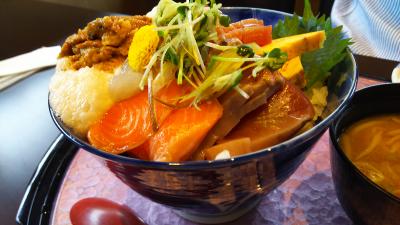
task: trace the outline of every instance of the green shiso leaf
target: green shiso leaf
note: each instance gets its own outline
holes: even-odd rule
[[[333,28],[330,19],[324,16],[314,16],[311,7],[309,0],[305,0],[304,9],[302,18],[295,14],[293,17],[285,17],[283,21],[281,19],[273,28],[273,38],[275,39],[309,32],[325,30],[326,34],[326,39],[322,48],[314,51],[305,53],[301,56],[301,60],[304,70],[307,83],[306,88],[310,88],[317,83],[324,83],[330,74],[329,71],[337,64],[344,59],[346,52],[346,48],[352,43],[349,38],[344,38],[342,34],[342,28],[341,26]]]

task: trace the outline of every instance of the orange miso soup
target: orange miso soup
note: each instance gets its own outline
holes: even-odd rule
[[[369,117],[356,122],[346,129],[340,137],[339,142],[346,155],[362,173],[375,183],[396,196],[400,198],[400,114],[388,114]]]

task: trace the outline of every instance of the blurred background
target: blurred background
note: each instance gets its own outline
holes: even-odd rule
[[[33,1],[42,1],[73,6],[90,9],[102,11],[116,12],[120,13],[133,14],[146,12],[151,10],[151,6],[155,5],[159,0],[30,0]],[[223,5],[230,6],[248,6],[255,7],[272,9],[286,12],[291,13],[295,12],[301,14],[303,7],[304,0],[235,0],[219,0]],[[329,15],[334,0],[310,0],[313,7],[314,13],[320,12],[323,14]]]
[[[0,24],[4,32],[0,37],[0,43],[8,43],[7,45],[3,45],[0,54],[0,60],[38,48],[42,46],[49,46],[63,43],[66,37],[75,32],[89,22],[98,17],[102,17],[114,13],[118,13],[134,15],[147,13],[157,4],[159,0],[0,0]],[[305,0],[216,0],[226,6],[242,6],[264,8],[282,11],[290,13],[295,12],[301,16]],[[310,0],[314,14],[321,14],[330,15],[330,13],[334,0]],[[12,17],[12,23],[9,22]]]

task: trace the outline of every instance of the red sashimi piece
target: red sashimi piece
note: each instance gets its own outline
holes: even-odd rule
[[[254,111],[246,115],[234,129],[225,137],[225,141],[248,137],[251,141],[251,150],[254,151],[277,144],[294,136],[303,126],[306,122],[311,120],[314,116],[314,110],[313,106],[309,100],[300,89],[290,82],[286,82],[285,86],[271,97],[266,104],[260,107]]]
[[[254,18],[249,18],[251,19],[245,19],[238,22],[236,22],[229,25],[233,27],[234,28],[241,28],[249,26],[259,26],[257,25],[263,26],[264,24],[263,20],[259,20]]]
[[[227,39],[237,38],[246,44],[247,43],[252,43],[254,42],[261,46],[271,43],[272,39],[272,26],[253,26],[251,27],[247,27],[236,29],[224,34],[224,38]]]
[[[260,26],[258,27],[247,27],[243,28],[244,30],[243,34],[242,39],[241,39],[243,43],[250,43],[254,42],[258,44],[259,46],[263,46],[268,44],[271,43],[272,39],[272,26]]]
[[[171,82],[169,85],[161,89],[155,96],[158,99],[162,101],[160,102],[154,99],[155,108],[155,112],[157,116],[157,119],[158,125],[162,125],[161,124],[172,111],[172,108],[168,107],[164,104],[161,103],[161,102],[173,105],[177,103],[180,97],[183,96],[191,91],[191,87],[187,84],[179,85],[175,82]]]
[[[212,101],[206,102],[200,105],[198,110],[194,107],[189,107],[176,110],[169,115],[155,135],[150,140],[150,160],[172,162],[179,162],[188,159],[198,146],[208,132],[222,116],[223,109],[216,99]]]
[[[243,35],[244,31],[241,27],[240,29],[235,29],[226,33],[223,35],[224,39],[231,39],[236,38],[240,40],[241,42],[243,38]]]
[[[147,91],[144,91],[131,98],[117,103],[111,107],[109,111],[107,111],[100,121],[91,126],[87,135],[90,143],[95,147],[114,154],[119,154],[135,147],[143,143],[148,138],[152,131],[151,121],[148,104]]]
[[[147,90],[145,90],[140,93],[130,98],[117,103],[110,108],[101,119],[93,125],[90,128],[87,136],[90,143],[95,147],[114,154],[120,154],[136,147],[142,144],[153,134],[152,121],[150,114],[150,110]],[[185,88],[178,86],[174,81],[171,84],[160,91],[157,96],[164,101],[171,102],[184,94]],[[171,113],[172,109],[160,103],[155,102],[155,109],[157,122],[160,123]]]
[[[246,27],[255,26],[263,26],[264,24],[263,20],[253,19],[255,18],[249,18],[251,19],[246,19],[233,23],[231,23],[228,27],[220,26],[216,27],[218,35],[220,35],[224,33],[227,33],[233,30]]]
[[[138,158],[143,160],[147,160],[151,159],[149,157],[150,148],[149,144],[149,140],[146,140],[144,143],[133,149],[126,152],[126,154],[134,158]]]

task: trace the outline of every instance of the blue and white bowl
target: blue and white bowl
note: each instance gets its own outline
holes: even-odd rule
[[[306,132],[280,144],[248,154],[225,160],[172,163],[145,161],[120,155],[113,155],[92,147],[88,142],[75,136],[54,114],[50,107],[50,112],[58,128],[74,143],[98,157],[120,179],[138,193],[156,202],[175,209],[178,214],[190,220],[205,223],[216,223],[234,220],[256,206],[262,197],[286,180],[298,167],[304,160],[310,150],[327,128],[333,119],[337,117],[354,93],[357,80],[357,70],[354,58],[349,51],[344,61],[335,67],[328,81],[329,94],[328,99],[328,105],[324,113],[324,119]],[[273,24],[290,14],[264,9],[233,7],[226,7],[222,11],[229,15],[233,21],[249,18],[263,19],[266,24]]]

